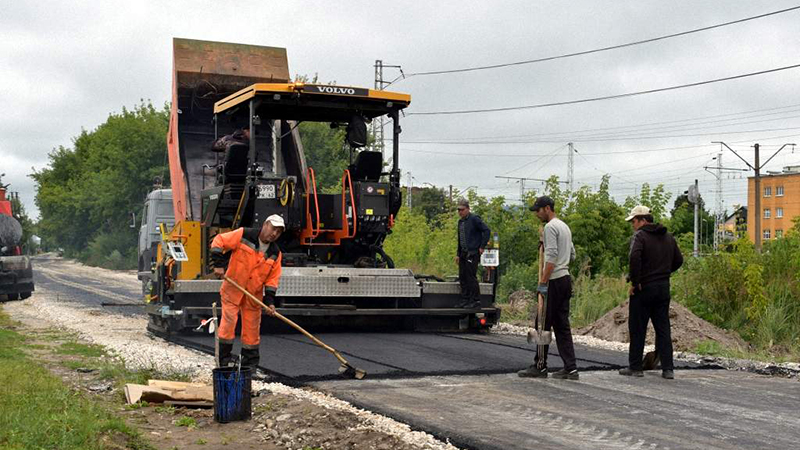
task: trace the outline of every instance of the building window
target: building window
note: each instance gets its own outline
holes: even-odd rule
[[[778,207],[777,209],[776,207],[776,218],[782,218],[783,216],[783,209],[782,207]]]
[[[764,219],[769,219],[771,216],[771,212],[769,208],[765,208],[767,209],[764,209]]]
[[[784,194],[784,188],[783,186],[780,186],[776,187],[776,196],[778,197],[782,197]]]
[[[763,232],[763,239],[768,240],[770,239],[770,231],[769,229],[765,229]]]
[[[764,187],[764,197],[771,197],[771,193],[772,191],[771,187]]]
[[[775,232],[775,238],[781,238],[783,233],[782,229],[777,229]]]

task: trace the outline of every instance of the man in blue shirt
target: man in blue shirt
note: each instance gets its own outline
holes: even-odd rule
[[[458,223],[457,250],[455,261],[459,268],[459,278],[462,301],[458,306],[464,308],[480,308],[480,292],[477,277],[477,270],[480,258],[490,238],[490,230],[482,220],[476,214],[471,214],[468,200],[461,198],[457,204],[457,210],[460,218]]]

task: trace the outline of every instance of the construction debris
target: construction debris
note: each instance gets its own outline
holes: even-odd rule
[[[148,385],[130,384],[125,385],[124,390],[127,403],[132,404],[144,401],[151,403],[179,403],[183,406],[188,406],[194,403],[201,403],[195,406],[201,406],[206,407],[208,402],[213,402],[213,386],[197,383],[176,382],[161,380],[148,380]]]

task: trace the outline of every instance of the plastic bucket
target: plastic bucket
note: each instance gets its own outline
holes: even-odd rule
[[[251,395],[252,373],[250,368],[217,368],[213,370],[214,414],[214,420],[219,423],[248,420],[251,418]]]

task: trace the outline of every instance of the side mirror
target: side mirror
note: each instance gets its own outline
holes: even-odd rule
[[[136,223],[136,217],[135,212],[132,212],[130,213],[131,217],[131,221],[130,228],[137,228]]]

